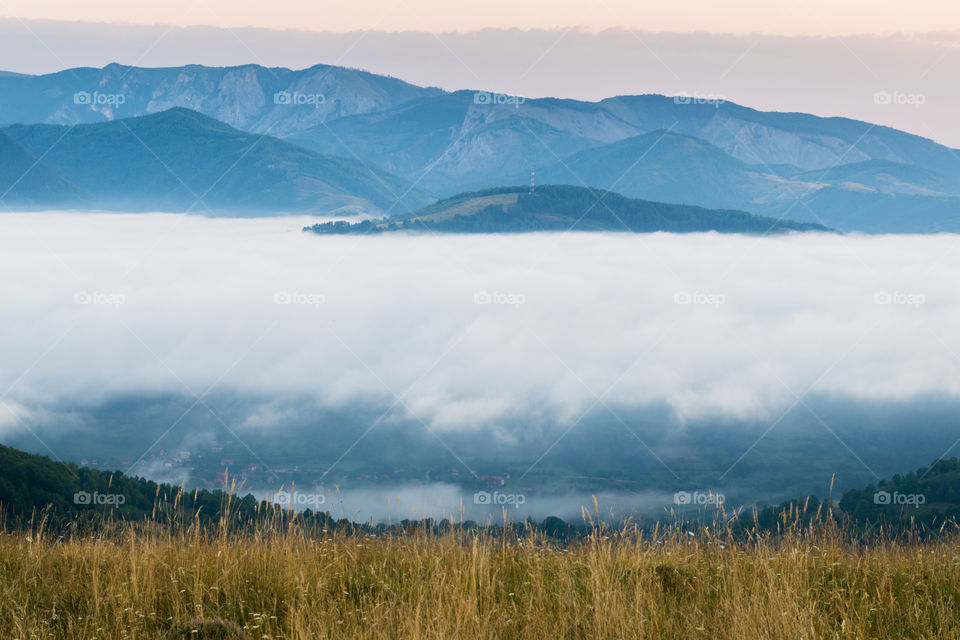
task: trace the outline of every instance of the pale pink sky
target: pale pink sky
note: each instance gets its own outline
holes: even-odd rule
[[[487,27],[528,29],[579,26],[595,29],[622,27],[652,31],[735,33],[765,33],[783,35],[827,35],[912,33],[960,29],[960,2],[956,0],[685,0],[349,0],[269,0],[167,0],[150,2],[127,0],[0,0],[0,16],[32,19],[79,20],[144,24],[205,25],[225,27],[252,26],[279,29],[290,28],[323,31],[348,31],[360,29],[433,31],[474,30]]]

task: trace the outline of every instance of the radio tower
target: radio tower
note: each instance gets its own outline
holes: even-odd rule
[[[531,168],[531,175],[530,188],[529,193],[534,195],[535,191],[535,168]]]

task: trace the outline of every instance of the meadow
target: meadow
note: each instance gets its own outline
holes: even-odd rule
[[[960,638],[960,552],[955,535],[946,529],[924,539],[912,536],[855,543],[831,520],[819,518],[812,524],[784,526],[779,533],[734,536],[722,527],[707,526],[698,531],[595,527],[588,536],[563,545],[532,531],[512,530],[496,535],[452,527],[443,535],[413,527],[396,536],[305,530],[279,520],[241,533],[191,526],[174,529],[145,525],[107,525],[98,533],[60,534],[35,523],[0,535],[0,633],[5,640],[80,639],[235,638],[265,639],[404,638],[712,638]]]

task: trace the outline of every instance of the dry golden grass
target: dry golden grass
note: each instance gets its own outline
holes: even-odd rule
[[[64,539],[34,529],[31,535],[9,532],[0,536],[0,639],[78,639],[235,638],[237,634],[209,635],[212,624],[194,634],[180,624],[217,619],[238,624],[247,638],[319,639],[324,638],[733,638],[960,638],[960,548],[953,542],[887,544],[870,547],[845,545],[836,529],[824,524],[819,529],[739,542],[707,533],[696,536],[677,532],[639,539],[633,531],[602,531],[565,549],[532,535],[507,539],[460,532],[439,536],[420,533],[397,537],[346,535],[308,536],[290,526],[236,536],[188,528],[176,534],[130,526],[105,534]]]

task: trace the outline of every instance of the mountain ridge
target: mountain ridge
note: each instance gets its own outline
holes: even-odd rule
[[[458,193],[525,181],[532,168],[552,181],[620,191],[640,199],[746,210],[759,215],[818,222],[841,230],[875,232],[960,231],[960,153],[933,140],[887,127],[844,117],[758,110],[717,98],[640,94],[615,96],[592,102],[561,98],[527,98],[474,90],[446,91],[360,70],[321,64],[301,70],[247,65],[228,67],[185,66],[152,69],[114,64],[101,68],[74,69],[41,76],[0,75],[0,125],[18,119],[66,124],[112,121],[125,116],[140,116],[179,106],[193,109],[247,133],[271,135],[323,155],[343,157],[390,173],[423,190],[423,197],[444,198]],[[676,155],[659,165],[651,162],[662,155],[624,141],[668,131],[661,143],[676,143],[675,135],[695,138],[700,146],[684,161]],[[593,170],[604,156],[615,160],[605,173]],[[639,167],[651,175],[620,179],[632,167]]]
[[[201,65],[149,68],[112,63],[101,68],[81,67],[43,75],[0,76],[0,124],[80,124],[147,115],[180,106],[191,109],[250,132],[281,135],[330,118],[388,108],[411,98],[438,93],[439,89],[412,85],[399,79],[350,68],[319,64],[299,70],[253,64],[219,67]],[[296,95],[323,97],[297,104],[294,99]],[[292,99],[283,101],[284,93]]]
[[[269,136],[246,133],[200,113],[179,107],[156,114],[121,120],[72,126],[50,125],[16,125],[2,129],[4,134],[91,194],[90,201],[67,202],[70,206],[113,210],[202,211],[209,209],[243,214],[258,213],[385,213],[396,207],[423,205],[428,200],[407,182],[352,159],[325,156]],[[34,200],[44,197],[42,192],[34,194]]]

